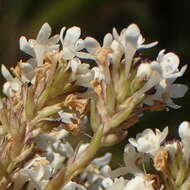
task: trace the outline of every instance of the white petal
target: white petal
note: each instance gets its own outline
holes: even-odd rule
[[[170,78],[168,79],[173,78],[177,78],[183,76],[183,75],[187,68],[187,65],[186,65],[182,67],[180,71],[175,73],[169,74],[164,78]]]
[[[20,63],[21,71],[22,73],[26,78],[27,79],[31,81],[34,76],[34,70],[31,64],[27,63]]]
[[[72,123],[72,120],[71,119],[73,118],[73,114],[72,113],[68,113],[60,111],[61,112],[58,112],[59,115],[62,121],[62,122],[70,124],[68,123]]]
[[[7,82],[3,84],[3,90],[2,90],[4,94],[8,97],[12,97],[14,95],[12,91],[11,86],[9,82]]]
[[[143,94],[156,85],[160,82],[162,78],[161,77],[160,73],[156,71],[153,71],[149,79],[142,88],[137,91],[134,95],[135,96],[139,96]]]
[[[113,40],[113,38],[111,34],[112,33],[109,33],[105,35],[103,42],[103,47],[108,47],[109,48],[110,47]]]
[[[166,50],[164,49],[159,52],[156,60],[160,63],[162,60],[165,54],[164,54]]]
[[[98,49],[102,47],[100,45],[94,38],[90,37],[86,37],[84,41],[85,45],[85,47],[89,53],[95,54]]]
[[[182,107],[181,106],[174,103],[172,99],[168,99],[166,102],[167,106],[168,106],[174,109],[178,109]]]
[[[186,85],[180,84],[173,84],[172,86],[171,84],[170,90],[170,94],[172,98],[179,98],[184,97],[185,93],[187,92],[188,88]]]
[[[99,67],[93,67],[92,69],[92,73],[94,73],[94,79],[95,79],[100,81],[105,79],[105,77],[103,73],[100,69]]]
[[[76,59],[72,59],[70,62],[71,68],[74,73],[76,73],[78,68],[81,63],[80,60]]]
[[[20,45],[20,50],[21,50],[29,55],[32,55],[30,56],[35,57],[35,54],[32,47],[30,45],[27,40],[24,36],[21,36],[19,40],[19,45],[20,43],[19,47]]]
[[[161,66],[163,69],[164,75],[170,74],[174,72],[178,69],[179,63],[180,62],[178,56],[173,53],[169,53],[165,54],[160,64],[161,64]]]
[[[179,135],[182,140],[186,140],[190,141],[190,123],[186,121],[185,121],[181,123],[178,130]]]
[[[135,138],[130,138],[128,139],[129,143],[135,147],[139,146],[138,145],[137,142]],[[126,161],[125,160],[125,162],[126,162]]]
[[[136,49],[139,36],[140,36],[140,31],[137,25],[136,24],[133,24],[129,25],[125,32],[125,36],[126,44],[126,46],[128,42],[129,43]]]
[[[63,46],[64,41],[63,38],[64,33],[66,29],[66,27],[62,27],[61,31],[60,32],[60,40]]]
[[[48,43],[55,44],[57,44],[59,42],[60,38],[60,36],[59,35],[56,35],[52,36],[52,37],[48,39]]]
[[[37,65],[37,60],[34,58],[29,58],[31,59],[27,60],[28,63],[32,65],[32,66],[34,69]]]
[[[62,49],[64,50],[61,51],[61,56],[66,60],[70,60],[75,57],[75,52],[73,51],[74,50],[68,47],[66,47]]]
[[[113,29],[113,33],[112,31],[114,39],[118,42],[120,43],[120,37],[116,29],[114,27]]]
[[[10,81],[14,81],[14,79],[10,72],[9,71],[5,66],[5,65],[2,64],[1,67],[1,72],[3,76],[6,80],[10,82]]]
[[[137,70],[137,72],[136,76],[139,77],[145,77],[146,75],[146,78],[149,78],[150,75],[152,70],[151,71],[151,67],[150,64],[146,63],[141,63],[143,64],[140,64]]]
[[[47,42],[47,41],[50,36],[52,31],[51,32],[51,28],[49,24],[48,23],[44,23],[41,28],[38,34],[36,40],[38,41],[36,42],[43,43]]]
[[[74,47],[74,46],[76,42],[79,38],[81,34],[81,31],[79,27],[74,26],[74,27],[69,28],[66,32],[63,42],[63,49],[64,47],[65,46]]]
[[[79,51],[85,48],[84,43],[85,42],[81,39],[79,39],[78,41],[77,39],[75,46],[74,45],[75,51]]]
[[[94,159],[91,163],[97,166],[98,167],[100,167],[106,165],[110,162],[112,156],[111,153],[106,153],[104,156]]]
[[[160,137],[159,142],[162,143],[166,138],[168,134],[168,127],[165,127],[163,131],[162,132],[158,131],[160,132]]]
[[[138,49],[144,49],[151,48],[155,46],[160,42],[156,41],[148,44],[143,44],[138,47]]]

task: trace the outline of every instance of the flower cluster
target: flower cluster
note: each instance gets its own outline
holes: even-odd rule
[[[181,107],[174,103],[173,99],[183,97],[188,89],[185,85],[174,83],[176,79],[184,74],[186,66],[179,68],[179,57],[175,54],[161,50],[155,60],[148,60],[139,55],[139,50],[154,47],[158,42],[144,44],[145,40],[136,24],[132,24],[125,28],[119,33],[114,28],[112,33],[105,34],[102,45],[93,37],[80,38],[81,34],[80,28],[75,26],[68,29],[62,28],[60,34],[51,37],[52,29],[46,22],[41,28],[36,38],[27,40],[23,35],[20,39],[20,49],[32,58],[25,61],[19,61],[17,65],[9,71],[3,64],[1,68],[1,72],[6,81],[3,85],[4,97],[0,99],[0,189],[29,190],[83,190],[87,189],[94,190],[135,190],[140,188],[147,190],[165,189],[169,190],[178,189],[186,190],[190,189],[189,176],[189,123],[185,122],[180,125],[179,130],[180,141],[163,144],[168,133],[168,127],[161,132],[157,129],[155,134],[151,129],[147,129],[135,139],[129,138],[130,144],[126,145],[124,156],[125,166],[112,171],[110,164],[111,154],[107,153],[100,157],[96,157],[99,150],[105,147],[112,146],[122,141],[127,135],[128,129],[136,123],[146,110],[159,111],[168,107],[176,109]]]

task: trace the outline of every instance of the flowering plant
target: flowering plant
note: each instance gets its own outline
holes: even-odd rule
[[[143,44],[145,40],[136,24],[132,24],[122,30],[120,34],[114,28],[112,33],[105,34],[102,45],[92,37],[80,38],[81,32],[79,27],[62,28],[60,34],[51,37],[51,28],[46,22],[41,28],[36,39],[27,40],[23,35],[20,39],[20,49],[32,57],[26,61],[19,61],[15,68],[11,68],[11,73],[3,64],[0,69],[6,81],[3,86],[3,92],[5,96],[1,98],[0,105],[0,189],[29,190],[112,190],[136,190],[140,187],[144,190],[178,190],[190,190],[190,148],[190,126],[189,122],[183,122],[179,127],[180,140],[165,142],[168,132],[167,126],[163,131],[147,129],[135,138],[129,138],[129,144],[125,145],[124,156],[124,166],[114,169],[109,166],[112,154],[108,153],[98,158],[97,152],[105,147],[112,147],[127,137],[128,129],[136,123],[146,110],[159,111],[169,107],[175,109],[181,108],[172,100],[184,96],[188,88],[184,85],[174,83],[176,79],[184,74],[186,66],[179,69],[179,59],[177,55],[171,52],[167,53],[162,49],[155,60],[148,60],[137,54],[142,49],[149,49],[158,43]],[[85,143],[80,142],[81,135],[87,137]],[[77,145],[75,139],[79,140]]]

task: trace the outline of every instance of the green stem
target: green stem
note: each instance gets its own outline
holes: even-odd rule
[[[59,190],[65,184],[69,181],[75,176],[80,173],[82,169],[86,167],[94,157],[101,145],[101,141],[103,134],[103,126],[100,126],[96,133],[95,134],[90,144],[86,150],[82,153],[77,158],[73,163],[68,165],[66,168],[62,168],[58,174],[49,182],[45,188],[45,190]]]

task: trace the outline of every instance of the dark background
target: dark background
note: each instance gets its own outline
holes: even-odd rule
[[[0,2],[0,61],[9,67],[15,65],[18,60],[27,58],[23,55],[25,54],[19,51],[18,41],[20,36],[24,35],[28,38],[35,38],[41,26],[44,22],[48,22],[52,27],[54,33],[58,33],[63,26],[71,26],[76,25],[81,27],[83,37],[87,35],[94,36],[97,40],[102,41],[103,37],[107,32],[111,32],[113,27],[116,27],[119,31],[130,24],[135,22],[139,26],[147,42],[152,42],[157,40],[160,42],[158,46],[146,52],[146,55],[150,58],[156,58],[159,50],[164,49],[168,51],[172,51],[178,54],[181,60],[181,65],[189,64],[190,60],[190,0],[135,0],[5,0]],[[166,126],[169,126],[170,132],[170,137],[177,137],[177,130],[179,123],[185,120],[190,120],[190,94],[189,92],[180,100],[175,101],[184,107],[180,108],[182,109],[150,113],[146,113],[139,123],[129,130],[129,136],[134,136],[137,132],[141,132],[146,128],[158,128],[162,129]],[[190,72],[190,67],[182,78],[178,79],[178,82],[183,83],[189,86],[190,79],[188,76]]]

